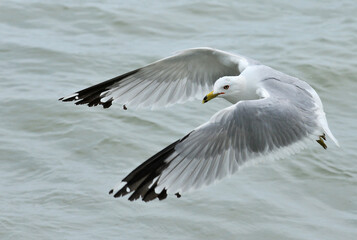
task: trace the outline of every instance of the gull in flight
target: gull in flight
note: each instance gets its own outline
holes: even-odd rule
[[[107,108],[116,102],[122,105],[124,109],[147,107],[152,108],[161,107],[203,98],[202,102],[206,103],[214,98],[224,98],[233,105],[219,111],[211,117],[209,121],[199,126],[183,137],[179,139],[151,157],[140,165],[129,174],[114,188],[108,192],[118,198],[129,194],[129,200],[136,200],[140,198],[144,201],[149,201],[157,198],[161,200],[166,198],[168,194],[174,194],[180,198],[182,193],[194,190],[234,173],[247,161],[266,159],[278,159],[297,152],[316,141],[326,150],[326,134],[338,147],[338,143],[330,131],[320,98],[313,88],[305,82],[271,68],[249,58],[210,48],[196,48],[186,50],[93,86],[86,88],[66,97],[60,98],[61,101],[75,101],[75,104],[85,104],[90,107],[100,105]]]

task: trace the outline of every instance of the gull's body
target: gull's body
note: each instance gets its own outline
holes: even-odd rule
[[[202,101],[206,102],[215,97],[223,97],[234,105],[218,112],[207,122],[153,156],[133,171],[116,187],[110,191],[116,197],[131,194],[129,201],[141,197],[145,202],[156,198],[165,199],[168,193],[174,193],[179,197],[181,193],[207,185],[225,176],[232,174],[246,161],[257,159],[277,159],[299,151],[316,140],[325,148],[325,133],[338,145],[337,141],[329,129],[320,98],[312,87],[305,82],[285,74],[245,57],[209,48],[197,48],[187,50],[144,67],[80,91],[70,96],[60,99],[64,101],[77,101],[76,104],[101,105],[106,108],[117,102],[125,107],[157,107],[170,105],[196,99],[202,99],[204,95],[213,89]]]

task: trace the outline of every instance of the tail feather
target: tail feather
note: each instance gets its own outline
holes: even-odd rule
[[[329,128],[325,114],[323,114],[320,118],[320,122],[324,132],[326,133],[329,138],[331,138],[334,143],[339,147],[340,147],[340,146],[337,139],[336,139],[332,133]]]
[[[334,143],[339,147],[340,147],[340,146],[337,139],[336,139],[328,127],[328,125],[326,129],[325,127],[324,130],[329,137],[330,138],[331,138]]]

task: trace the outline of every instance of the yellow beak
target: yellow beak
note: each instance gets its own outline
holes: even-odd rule
[[[220,93],[214,94],[213,91],[209,93],[203,98],[202,102],[203,104],[218,96],[219,94]]]

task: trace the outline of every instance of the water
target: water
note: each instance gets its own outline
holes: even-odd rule
[[[256,239],[357,239],[357,229],[356,110],[357,40],[357,6],[354,0],[331,1],[230,1],[220,2],[174,1],[121,1],[63,1],[56,3],[43,0],[26,1],[3,1],[0,5],[0,179],[0,239]],[[273,162],[269,161],[246,167],[233,176],[214,185],[185,195],[180,199],[170,195],[166,200],[147,203],[115,199],[107,194],[108,190],[139,164],[168,144],[182,136],[205,121],[219,109],[229,105],[221,99],[202,105],[199,101],[157,111],[134,110],[122,111],[119,105],[106,110],[58,102],[58,98],[167,56],[176,51],[196,46],[208,46],[245,55],[309,82],[318,92],[324,104],[331,130],[341,143],[340,150],[329,141],[326,152],[317,144],[297,155]]]

